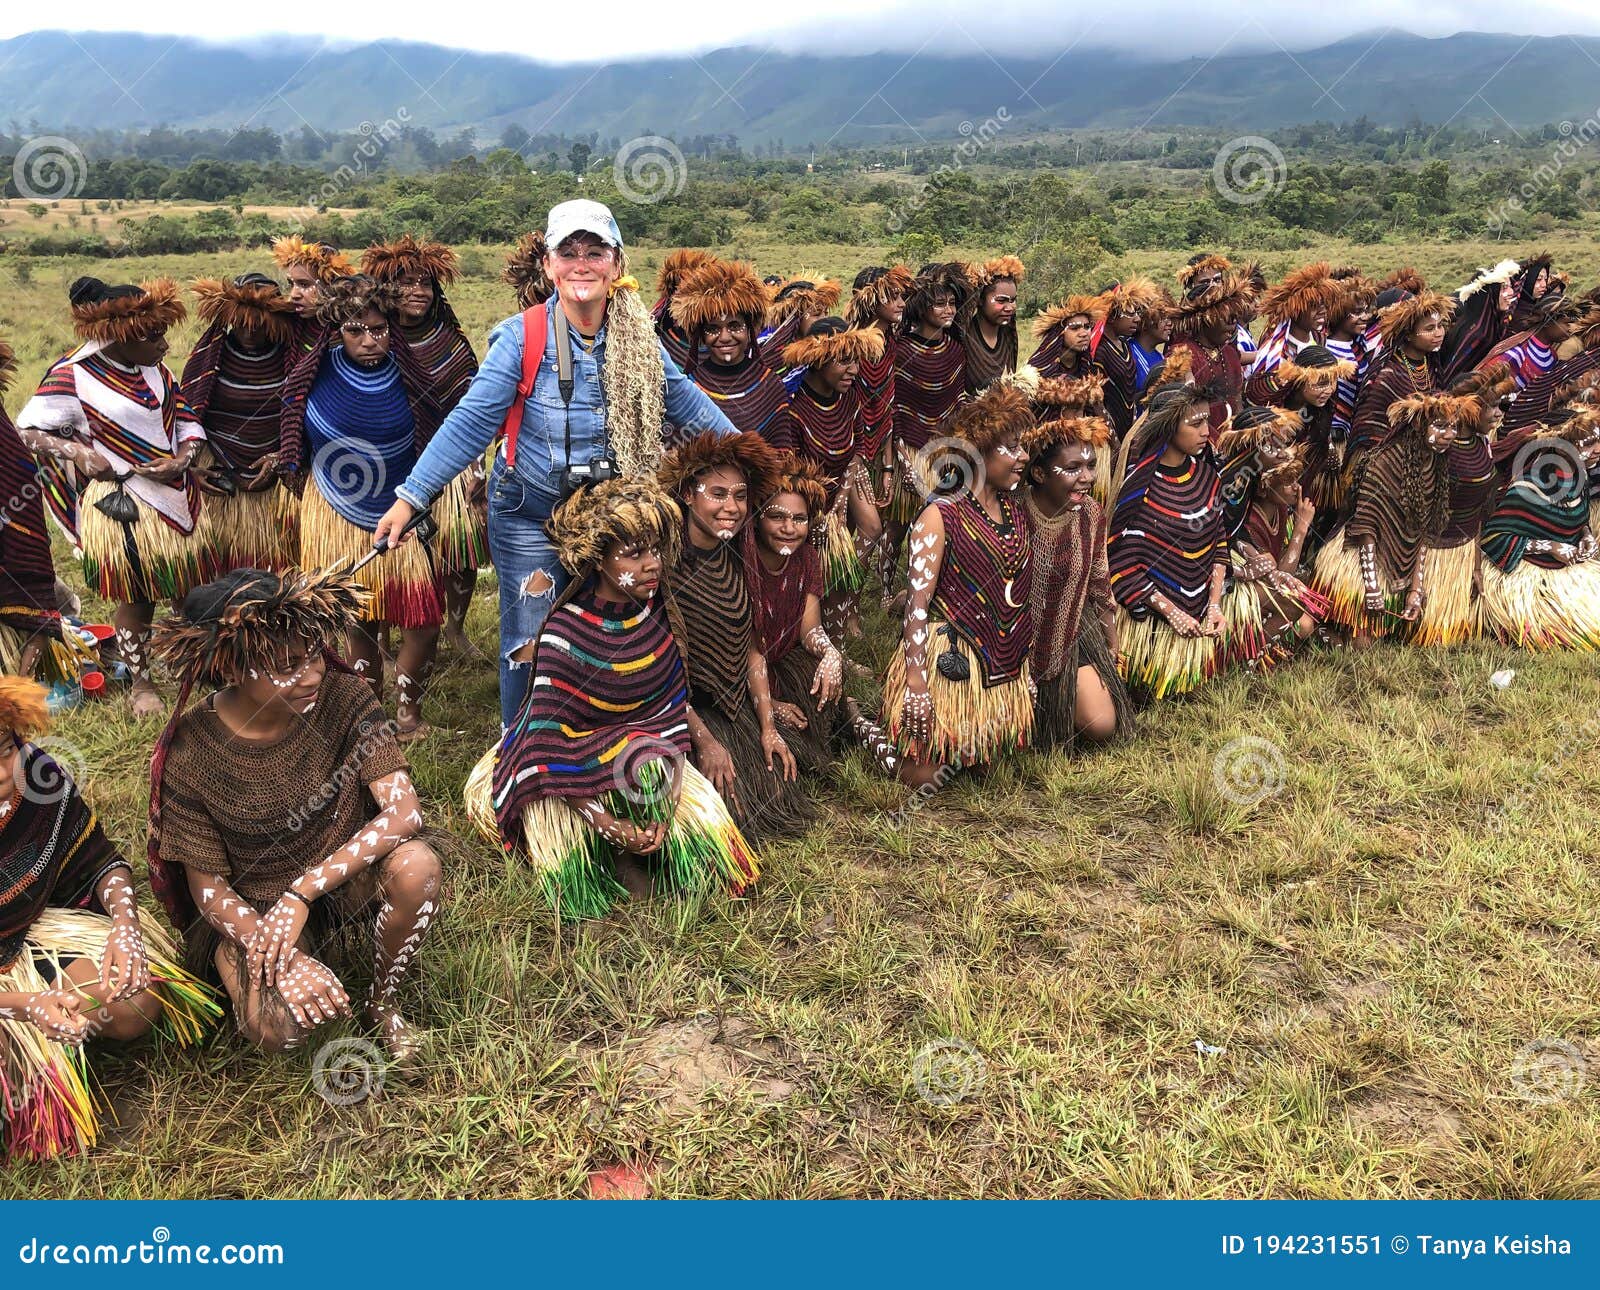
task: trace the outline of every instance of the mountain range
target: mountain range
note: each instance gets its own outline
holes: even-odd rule
[[[992,119],[1015,131],[1197,127],[1261,130],[1301,123],[1366,118],[1381,125],[1449,121],[1506,130],[1553,122],[1581,122],[1600,109],[1600,38],[1467,33],[1432,39],[1386,28],[1306,51],[1222,52],[1207,59],[1144,61],[1129,55],[1081,48],[1035,57],[875,53],[825,57],[738,46],[705,54],[562,66],[508,53],[481,53],[392,41],[340,46],[294,37],[218,46],[187,37],[39,31],[0,42],[0,109],[15,134],[34,122],[45,128],[302,128],[347,130],[397,121],[450,132],[469,127],[487,141],[514,122],[534,134],[597,132],[600,136],[735,134],[746,144],[782,139],[789,148],[833,142],[908,142],[969,132]]]

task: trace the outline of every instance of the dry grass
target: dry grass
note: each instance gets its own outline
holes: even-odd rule
[[[1318,656],[1264,678],[1237,676],[1143,717],[1135,742],[1082,760],[1032,755],[953,783],[933,803],[901,815],[905,794],[850,759],[823,792],[824,820],[802,840],[769,849],[759,893],[741,905],[651,902],[599,923],[556,929],[527,877],[466,834],[458,789],[497,724],[490,669],[450,666],[429,703],[437,733],[414,754],[431,822],[449,832],[449,903],[405,1002],[432,1039],[419,1077],[352,1108],[329,1107],[311,1091],[310,1053],[267,1059],[228,1035],[195,1052],[105,1051],[95,1063],[120,1121],[86,1160],[0,1169],[0,1194],[103,1196],[579,1196],[592,1169],[623,1162],[647,1168],[656,1194],[691,1196],[1600,1196],[1600,1104],[1589,1086],[1547,1103],[1527,1100],[1518,1051],[1535,1039],[1570,1041],[1584,1059],[1600,1058],[1600,907],[1592,877],[1595,732],[1578,728],[1600,699],[1591,657],[1530,657],[1486,645],[1455,652]],[[114,706],[68,717],[58,730],[88,766],[87,792],[130,857],[143,856],[146,756],[155,731]],[[947,1105],[926,1099],[914,1079],[918,1051],[939,1039],[960,1041],[949,1086],[968,1093]],[[1252,754],[1264,771],[1260,801],[1231,800],[1216,776]],[[479,278],[457,293],[472,328],[506,307],[505,294]],[[6,329],[45,298],[41,272],[22,295],[0,294]],[[486,578],[471,624],[480,642],[493,639],[493,581]],[[1487,677],[1505,665],[1519,673],[1503,693]]]

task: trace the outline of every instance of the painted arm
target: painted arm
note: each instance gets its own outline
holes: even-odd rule
[[[747,653],[747,676],[751,699],[758,717],[761,745],[768,769],[791,781],[797,777],[798,769],[793,754],[777,729],[766,658],[752,641]]]
[[[908,736],[913,742],[926,743],[932,735],[932,703],[928,688],[927,654],[929,641],[929,609],[939,580],[946,543],[942,514],[937,505],[925,507],[914,526],[910,538],[908,566],[909,594],[903,628],[906,690],[903,707],[903,720]]]

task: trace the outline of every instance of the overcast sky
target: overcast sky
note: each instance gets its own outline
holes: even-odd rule
[[[756,3],[704,4],[650,0],[616,0],[610,5],[531,6],[527,0],[391,0],[379,5],[266,6],[198,0],[173,0],[139,11],[118,0],[77,0],[53,25],[104,31],[138,29],[229,41],[276,32],[357,41],[390,38],[517,53],[553,62],[592,62],[654,54],[691,52],[739,43],[771,43],[785,49],[825,53],[881,50],[971,53],[976,47],[1003,53],[1055,53],[1069,46],[1142,50],[1161,55],[1215,53],[1224,41],[1236,52],[1277,45],[1293,50],[1313,47],[1356,33],[1395,25],[1430,37],[1461,31],[1509,31],[1533,35],[1600,34],[1600,6],[1589,0],[1526,0],[1515,7],[1483,0],[1398,6],[1393,0],[1347,0],[1334,6],[1303,0],[1144,0],[1136,5],[1102,4],[1064,15],[1065,0],[806,0],[804,28]],[[0,39],[39,28],[40,6],[14,3],[0,12]]]

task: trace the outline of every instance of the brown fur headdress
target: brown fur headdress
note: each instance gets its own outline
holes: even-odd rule
[[[892,294],[909,295],[915,280],[914,274],[906,265],[898,264],[886,267],[877,266],[858,276],[858,283],[863,276],[867,279],[854,289],[846,319],[854,326],[865,326],[875,322],[877,309]]]
[[[293,336],[295,314],[293,306],[275,283],[235,279],[227,282],[214,278],[200,278],[193,282],[190,289],[197,298],[197,314],[207,327],[217,326],[224,330],[246,329],[258,331],[273,345],[285,343]]]
[[[1010,280],[1020,284],[1025,275],[1025,267],[1021,259],[1013,255],[1004,255],[969,266],[968,274],[975,290],[979,295],[995,282],[1002,280]]]
[[[1069,416],[1043,422],[1025,431],[1022,441],[1023,447],[1030,458],[1037,458],[1058,444],[1084,444],[1096,449],[1110,442],[1112,431],[1108,422],[1102,417]]]
[[[271,246],[274,259],[284,269],[296,265],[306,266],[324,286],[355,272],[355,268],[342,252],[325,243],[305,241],[297,233],[276,238]]]
[[[1082,315],[1089,317],[1091,323],[1100,323],[1109,313],[1109,301],[1105,296],[1082,294],[1074,294],[1068,296],[1062,303],[1042,311],[1035,320],[1033,327],[1035,337],[1042,339],[1058,330],[1073,317]]]
[[[1179,303],[1174,316],[1174,330],[1181,335],[1194,335],[1221,324],[1236,325],[1255,305],[1255,294],[1247,278],[1241,273],[1225,273],[1223,278],[1197,296],[1187,296]]]
[[[818,519],[827,511],[829,481],[819,466],[809,458],[799,456],[792,452],[785,451],[780,454],[780,469],[771,482],[769,492],[759,495],[762,505],[781,493],[792,493],[801,497],[811,518]]]
[[[1331,265],[1324,261],[1305,265],[1293,270],[1266,290],[1261,301],[1262,313],[1270,326],[1308,316],[1320,310],[1330,312],[1343,293],[1340,285],[1331,275]]]
[[[114,344],[140,340],[151,333],[168,329],[184,320],[187,312],[174,281],[168,277],[140,283],[137,289],[109,288],[95,278],[79,278],[71,286],[72,314],[75,331],[83,340]]]
[[[1515,375],[1506,365],[1497,363],[1484,370],[1469,372],[1457,379],[1450,387],[1448,393],[1453,396],[1475,396],[1486,405],[1497,405],[1517,391]]]
[[[542,231],[535,231],[522,235],[507,260],[500,279],[513,287],[521,308],[528,309],[549,299],[554,293],[554,289],[545,272],[544,263],[547,250]]]
[[[765,317],[768,302],[767,290],[749,264],[714,259],[685,273],[679,280],[671,298],[670,310],[673,321],[686,331],[692,332],[725,315],[745,318],[756,331]]]
[[[841,284],[835,280],[795,278],[787,280],[775,288],[766,313],[766,321],[769,326],[775,326],[796,313],[818,316],[830,315],[842,294]]]
[[[679,248],[668,253],[663,261],[657,276],[656,288],[658,300],[670,300],[687,274],[715,262],[716,258],[711,252],[695,248]]]
[[[1382,309],[1379,314],[1379,330],[1384,350],[1393,353],[1429,314],[1438,314],[1446,324],[1454,313],[1457,303],[1454,297],[1427,290],[1423,290]]]
[[[1193,374],[1193,351],[1187,347],[1179,347],[1168,350],[1146,393],[1146,401],[1156,390],[1168,385],[1185,384],[1191,381]]]
[[[1093,373],[1080,378],[1060,377],[1040,377],[1030,397],[1042,416],[1078,416],[1104,407],[1104,389],[1105,377],[1103,373]]]
[[[1028,396],[1016,383],[1001,380],[992,384],[977,396],[959,405],[950,420],[950,430],[953,435],[971,442],[981,451],[986,451],[1011,436],[1020,437],[1035,426],[1031,403]]]
[[[0,340],[0,394],[9,387],[10,381],[16,370],[16,362],[13,347]]]
[[[883,333],[874,327],[859,328],[851,327],[847,329],[808,335],[784,347],[782,357],[786,366],[793,367],[807,366],[819,368],[830,361],[876,361],[882,357],[885,341]]]
[[[600,563],[611,543],[618,540],[659,547],[664,565],[674,563],[681,536],[681,509],[656,481],[645,477],[616,478],[580,488],[556,507],[546,527],[563,567],[576,576],[588,573]]]
[[[1207,254],[1179,269],[1176,275],[1178,283],[1187,292],[1190,286],[1197,278],[1217,273],[1226,275],[1232,268],[1231,261],[1219,254]]]
[[[1425,280],[1418,270],[1411,266],[1404,266],[1393,271],[1377,285],[1379,292],[1392,288],[1400,289],[1413,295],[1420,295],[1428,289]]]
[[[1274,439],[1287,444],[1303,428],[1299,414],[1282,408],[1247,404],[1217,436],[1215,446],[1217,454],[1224,460],[1230,460],[1245,453],[1255,451],[1265,440]]]
[[[1114,306],[1138,314],[1142,318],[1170,307],[1171,297],[1149,277],[1142,275],[1128,275],[1103,295],[1108,315]]]
[[[14,675],[0,676],[0,737],[14,736],[26,742],[49,730],[51,722],[47,702],[47,690],[31,678]]]
[[[1562,414],[1559,420],[1552,416],[1549,426],[1550,432],[1576,446],[1580,446],[1600,436],[1600,408],[1589,406],[1578,406],[1559,409]]]
[[[232,684],[252,668],[275,667],[293,643],[335,646],[357,624],[370,593],[341,572],[291,569],[280,574],[248,570],[196,589],[187,596],[181,609],[156,625],[151,651],[177,675],[200,684]],[[201,611],[200,604],[211,594],[221,599],[216,616]]]
[[[1392,432],[1398,432],[1408,427],[1424,426],[1440,423],[1454,427],[1477,423],[1483,415],[1484,403],[1481,397],[1471,394],[1464,395],[1429,393],[1420,393],[1407,396],[1392,403],[1388,409],[1387,418]]]
[[[755,498],[769,495],[772,483],[782,470],[783,462],[779,451],[758,434],[745,432],[726,436],[707,430],[664,455],[657,472],[657,483],[675,499],[703,473],[716,468],[731,468],[740,471],[748,481],[750,492]]]
[[[1338,295],[1329,306],[1327,319],[1330,332],[1336,329],[1352,314],[1364,309],[1370,309],[1376,300],[1378,289],[1375,283],[1357,273],[1339,279],[1336,269],[1334,279],[1339,289]]]
[[[1301,363],[1285,358],[1277,367],[1274,374],[1281,387],[1287,392],[1293,387],[1315,387],[1334,386],[1341,380],[1351,380],[1356,372],[1356,365],[1353,361],[1335,358],[1334,362],[1312,363]]]
[[[458,256],[450,246],[436,241],[419,241],[409,233],[394,241],[370,245],[361,255],[361,271],[383,282],[394,282],[407,273],[421,273],[431,278],[438,287],[443,288],[454,282],[459,274]]]

